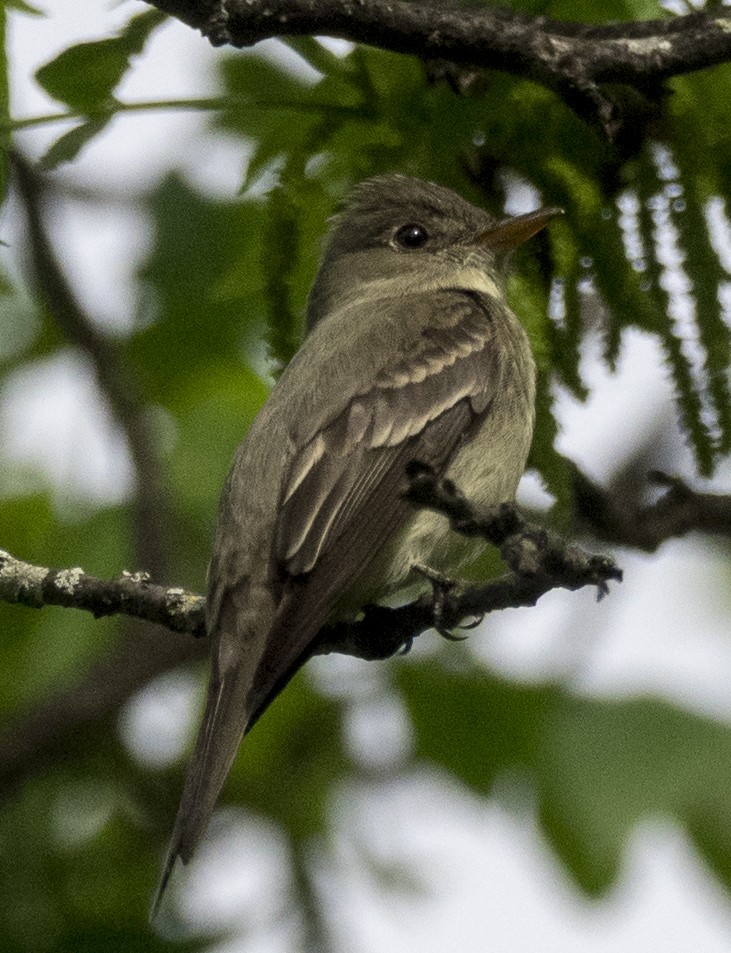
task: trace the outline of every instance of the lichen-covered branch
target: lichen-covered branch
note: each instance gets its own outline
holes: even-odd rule
[[[313,653],[339,652],[369,659],[387,657],[425,630],[434,627],[445,633],[469,618],[502,608],[532,605],[546,592],[557,587],[577,589],[590,584],[605,593],[609,580],[621,580],[621,573],[610,558],[588,554],[545,529],[525,520],[511,504],[478,514],[450,482],[438,479],[428,468],[414,466],[408,496],[415,506],[436,509],[449,517],[455,530],[466,535],[479,536],[498,546],[511,572],[485,585],[458,592],[450,582],[434,579],[431,593],[402,608],[369,607],[363,620],[324,628],[313,647]],[[205,630],[203,598],[179,589],[153,585],[144,573],[125,573],[116,580],[99,580],[78,569],[53,570],[31,565],[0,551],[0,599],[35,607],[51,604],[84,609],[98,616],[119,613],[158,623],[175,630],[201,636]]]
[[[449,586],[436,583],[431,593],[400,609],[369,606],[363,621],[323,628],[314,648],[314,654],[338,652],[368,659],[388,657],[419,634],[436,625],[445,630],[460,625],[464,619],[503,608],[532,605],[548,590],[558,587],[576,589],[591,584],[604,591],[609,580],[621,578],[621,573],[609,558],[590,555],[520,517],[513,508],[502,508],[473,522],[461,518],[454,521],[457,529],[501,541],[501,553],[516,570],[483,586],[471,587],[457,595]],[[29,564],[0,549],[0,601],[38,608],[49,605],[86,610],[98,617],[119,614],[163,625],[171,630],[201,636],[205,634],[205,598],[178,588],[152,584],[146,574],[124,572],[118,579],[102,580],[76,568],[58,570]]]
[[[166,587],[151,583],[145,572],[124,572],[117,579],[105,580],[89,575],[80,568],[52,569],[33,565],[15,558],[5,551],[0,550],[0,600],[36,608],[52,605],[89,611],[96,617],[120,614],[163,625],[171,630],[201,636],[205,634],[205,603],[203,598],[177,587]]]

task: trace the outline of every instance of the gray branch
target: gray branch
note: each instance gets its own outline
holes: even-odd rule
[[[18,559],[0,549],[0,600],[35,608],[52,605],[89,611],[96,617],[120,614],[163,625],[172,631],[189,633],[195,636],[205,636],[205,599],[178,587],[166,587],[150,583],[148,574],[143,572],[124,572],[116,579],[104,580],[90,575],[80,568],[54,569],[34,565]]]
[[[551,531],[524,518],[513,504],[505,503],[493,508],[480,510],[474,507],[450,481],[438,478],[428,467],[415,463],[410,468],[411,485],[406,497],[417,507],[431,509],[446,516],[455,531],[464,535],[482,538],[498,547],[509,572],[483,585],[463,588],[448,580],[433,579],[432,592],[405,606],[394,608],[379,606],[367,606],[363,618],[355,622],[344,622],[321,630],[312,654],[339,652],[369,659],[385,658],[410,645],[414,638],[432,628],[453,640],[452,629],[462,627],[465,619],[479,620],[487,614],[501,609],[532,606],[551,589],[575,590],[588,586],[596,586],[599,598],[608,593],[608,582],[622,580],[622,572],[608,556],[590,554]]]
[[[679,478],[655,471],[648,474],[648,481],[664,490],[656,501],[646,506],[624,506],[614,493],[605,491],[574,466],[572,474],[575,519],[578,526],[605,542],[629,547],[648,552],[654,552],[668,539],[680,537],[694,531],[710,535],[731,537],[731,495],[696,492]]]

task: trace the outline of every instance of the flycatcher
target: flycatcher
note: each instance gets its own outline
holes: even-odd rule
[[[526,463],[534,426],[535,368],[527,334],[507,304],[500,271],[506,253],[544,227],[560,210],[550,208],[498,221],[445,187],[401,175],[384,175],[359,184],[330,226],[319,271],[308,299],[306,338],[238,448],[221,499],[209,573],[206,615],[212,653],[210,682],[203,721],[189,769],[155,905],[156,909],[177,857],[187,863],[205,828],[241,740],[303,662],[320,627],[420,581],[415,565],[451,572],[482,545],[453,533],[443,515],[413,509],[404,498],[407,464],[419,460],[452,480],[474,503],[488,505],[512,500]]]

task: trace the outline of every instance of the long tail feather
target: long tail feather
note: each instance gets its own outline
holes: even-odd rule
[[[150,919],[154,918],[157,913],[165,890],[178,857],[186,864],[205,829],[247,726],[246,704],[250,675],[236,668],[232,668],[220,677],[213,677],[210,682],[202,725],[190,763],[182,796],[158,887],[151,906]]]

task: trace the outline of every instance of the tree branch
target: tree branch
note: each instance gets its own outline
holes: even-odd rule
[[[87,610],[97,618],[110,615],[120,614],[163,625],[172,631],[188,633],[198,637],[205,635],[205,601],[203,597],[189,593],[181,588],[170,588],[151,583],[148,574],[143,572],[131,573],[125,572],[117,579],[103,580],[87,574],[79,567],[59,570],[36,566],[15,558],[5,551],[0,550],[0,600],[35,608],[51,605]]]
[[[278,36],[327,35],[427,59],[441,59],[466,67],[500,70],[538,82],[557,92],[583,118],[599,123],[610,140],[616,136],[620,124],[614,102],[599,84],[618,83],[633,86],[643,92],[670,77],[731,60],[731,12],[701,11],[680,17],[637,22],[590,25],[528,16],[500,7],[467,7],[459,3],[409,2],[405,0],[269,0],[147,0],[160,9],[198,29],[215,45],[250,46],[264,39]]]
[[[451,581],[434,580],[431,594],[425,594],[414,602],[398,608],[368,606],[361,620],[341,623],[321,630],[312,654],[343,653],[369,659],[386,658],[404,647],[408,648],[415,637],[432,628],[448,638],[455,638],[449,630],[461,626],[466,618],[478,618],[497,610],[535,605],[541,596],[556,588],[575,590],[588,586],[596,586],[600,597],[608,593],[608,582],[622,580],[622,572],[609,557],[590,554],[550,531],[522,517],[513,503],[479,511],[474,507],[450,481],[438,478],[429,467],[414,463],[410,468],[411,486],[406,496],[415,506],[434,510],[446,516],[455,531],[467,536],[482,538],[497,546],[510,572],[481,586],[470,586],[462,591]]]
[[[408,646],[416,636],[435,626],[444,636],[468,619],[505,608],[534,605],[541,596],[553,588],[575,590],[590,585],[605,593],[609,581],[621,579],[621,572],[608,557],[592,555],[520,515],[511,504],[478,512],[450,482],[437,479],[432,472],[416,466],[411,473],[412,485],[408,495],[416,506],[428,507],[444,514],[457,532],[484,538],[498,547],[510,571],[489,583],[461,590],[447,582],[434,581],[432,592],[401,608],[368,606],[360,620],[323,628],[312,646],[312,654],[342,653],[366,659],[385,658]],[[0,601],[36,607],[55,605],[80,608],[99,616],[117,613],[160,624],[172,630],[199,636],[204,635],[204,599],[200,595],[151,583],[145,573],[125,574],[115,580],[99,580],[78,569],[54,570],[25,563],[0,550]],[[96,696],[67,694],[37,712],[0,738],[0,788],[26,777],[48,748],[38,748],[38,738],[62,741],[68,731],[117,709],[131,691],[173,663],[202,654],[202,641],[176,642],[150,633],[147,652],[129,652],[121,679],[114,656],[108,661],[104,677],[97,672]],[[695,530],[731,536],[731,496],[698,493],[676,479],[656,474],[655,481],[668,488],[666,494],[648,507],[622,509],[610,495],[576,473],[577,505],[580,521],[605,540],[652,551],[664,540]]]
[[[499,547],[510,572],[483,585],[459,591],[451,583],[435,580],[432,592],[403,607],[368,606],[360,621],[325,627],[318,636],[312,654],[342,653],[368,659],[387,658],[425,630],[436,627],[446,631],[461,624],[465,619],[506,608],[534,605],[542,595],[554,588],[573,590],[595,585],[601,595],[608,591],[607,582],[621,580],[623,574],[609,557],[590,554],[547,529],[525,519],[511,503],[480,512],[448,481],[438,479],[431,471],[416,464],[412,470],[408,497],[414,505],[444,513],[459,534],[480,537]],[[178,588],[152,584],[146,573],[124,573],[117,580],[99,580],[78,568],[57,570],[25,563],[0,549],[0,601],[38,608],[49,604],[91,611],[97,617],[119,613],[199,637],[205,634],[205,598]],[[646,507],[623,512],[611,498],[578,472],[574,483],[584,496],[577,501],[583,522],[605,540],[653,552],[663,541],[694,531],[731,536],[731,496],[695,492],[679,479],[652,473],[652,480],[668,490],[658,501]]]
[[[510,503],[479,514],[449,481],[439,480],[430,469],[415,464],[411,477],[411,487],[407,495],[415,506],[437,510],[449,518],[454,530],[464,535],[480,537],[500,547],[501,554],[512,572],[483,586],[471,587],[458,595],[452,582],[433,578],[433,592],[402,608],[368,607],[362,621],[325,627],[313,646],[313,654],[336,652],[371,659],[387,657],[433,626],[444,632],[470,617],[503,608],[532,605],[548,590],[560,587],[574,590],[591,584],[604,593],[610,580],[621,580],[621,572],[608,557],[590,555],[543,528],[524,519]],[[84,609],[98,616],[119,613],[162,624],[175,631],[204,635],[204,599],[181,589],[152,585],[146,575],[125,573],[117,580],[99,580],[78,569],[55,570],[29,565],[0,550],[0,600],[36,607],[51,604]]]

